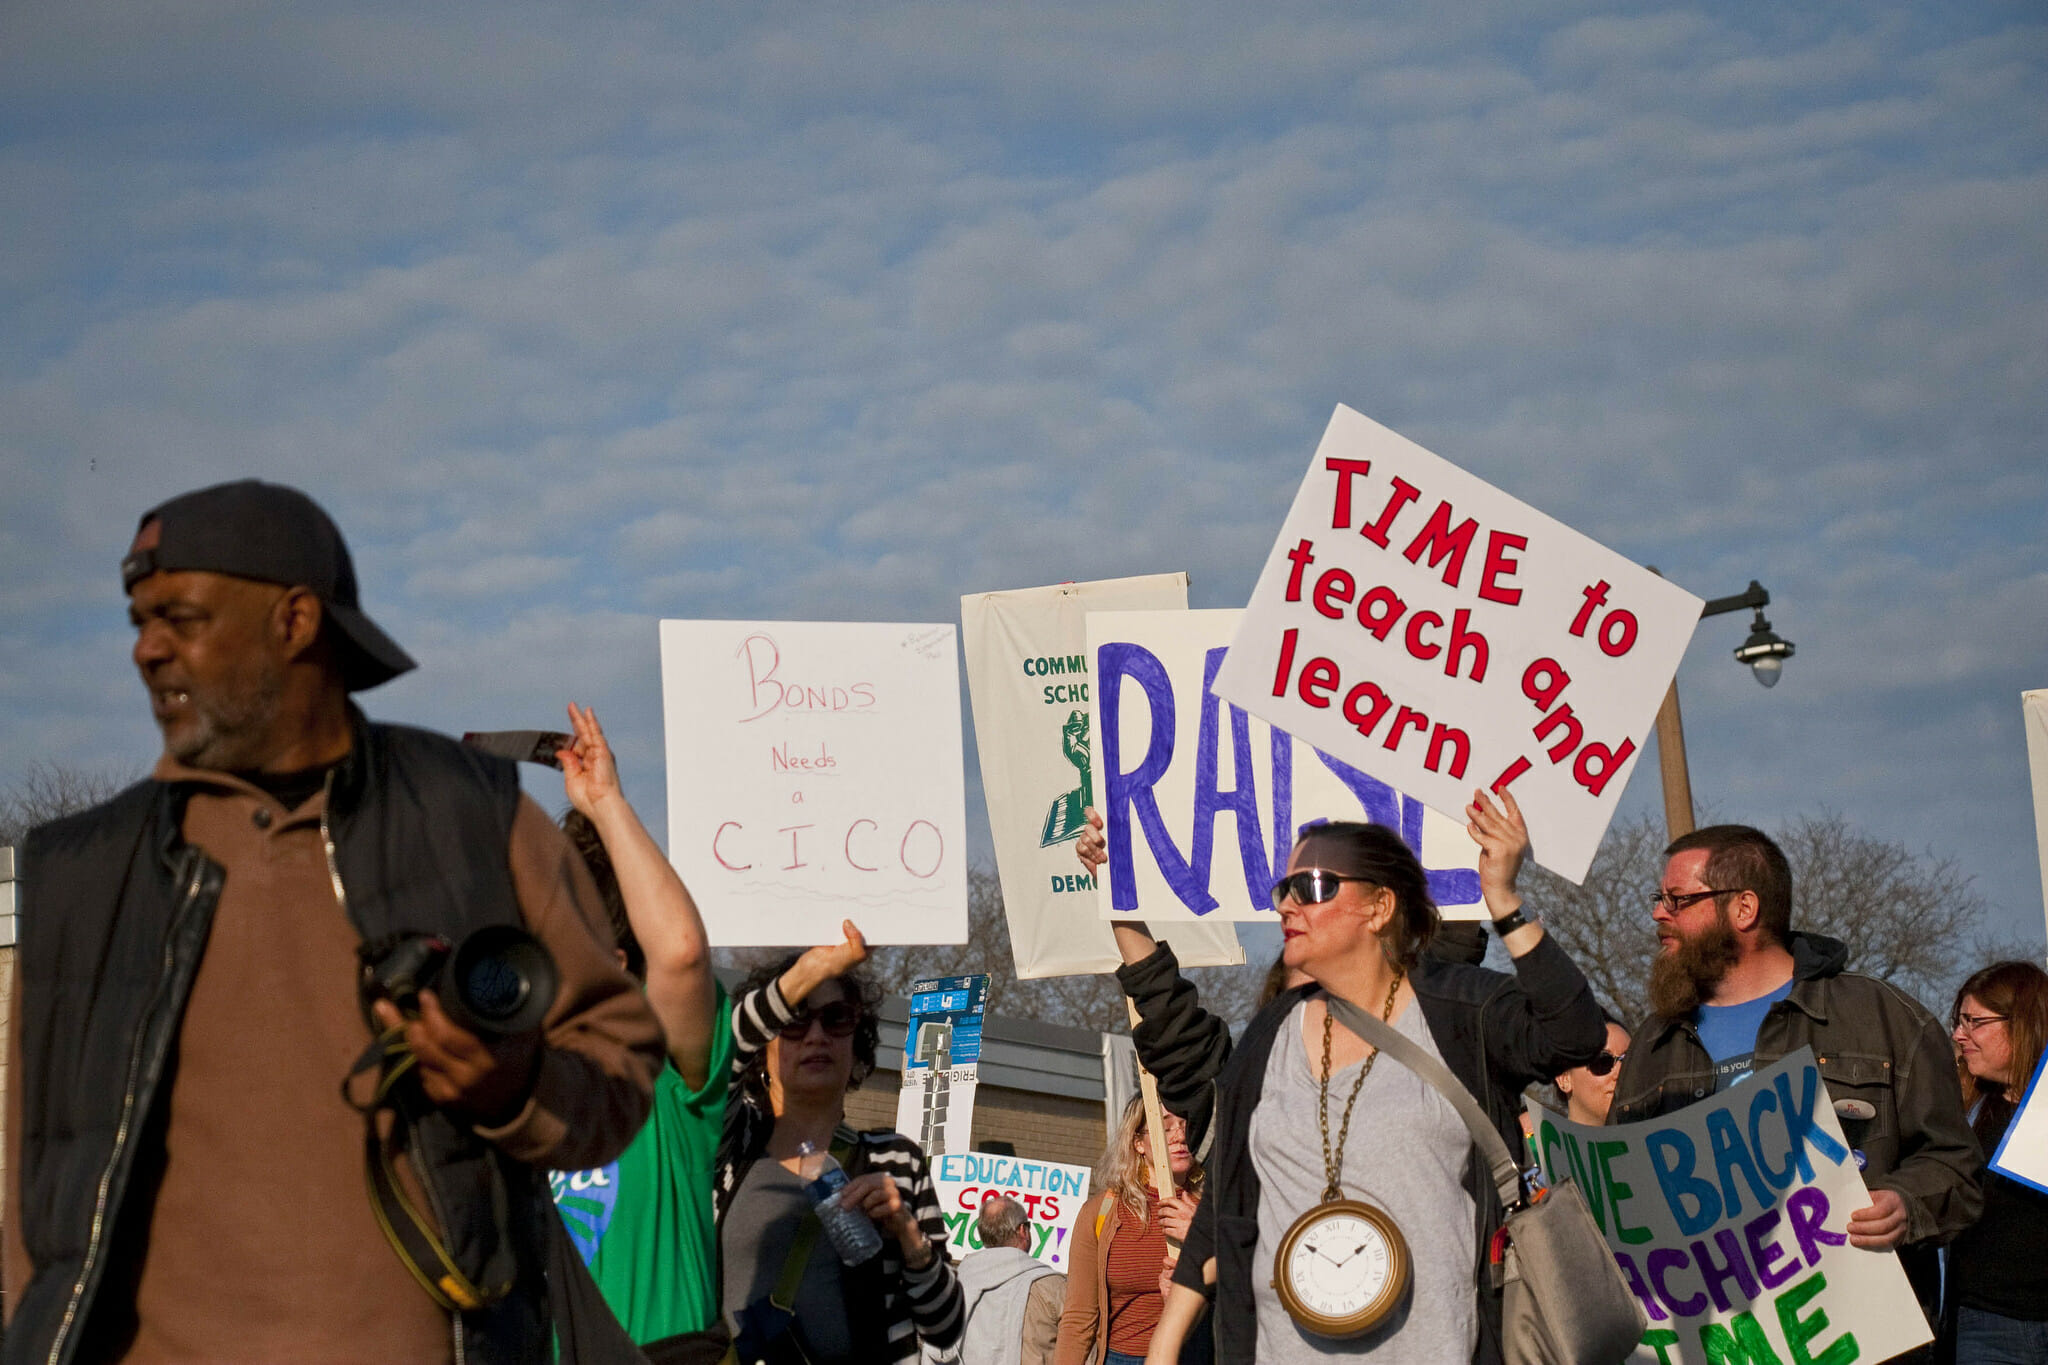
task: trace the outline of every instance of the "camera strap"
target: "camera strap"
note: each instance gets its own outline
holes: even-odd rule
[[[417,1080],[415,1056],[401,1026],[383,1030],[360,1057],[342,1085],[343,1097],[365,1117],[365,1170],[372,1209],[381,1230],[406,1269],[440,1308],[454,1313],[482,1308],[510,1292],[511,1283],[493,1288],[479,1287],[462,1271],[431,1220],[406,1191],[397,1174],[396,1156],[408,1147],[416,1109],[425,1102]],[[354,1078],[375,1070],[377,1083],[367,1104],[358,1104],[348,1091]],[[387,1111],[392,1115],[388,1131],[381,1131],[379,1115]]]

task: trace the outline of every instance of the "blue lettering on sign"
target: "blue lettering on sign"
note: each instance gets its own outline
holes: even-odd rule
[[[549,1182],[554,1203],[575,1248],[587,1266],[591,1264],[615,1211],[618,1194],[618,1163],[614,1161],[602,1167],[576,1172],[550,1171]]]
[[[1159,658],[1140,645],[1120,641],[1099,647],[1096,672],[1102,689],[1100,719],[1113,910],[1128,912],[1137,909],[1132,828],[1140,830],[1153,860],[1177,898],[1193,914],[1206,915],[1220,905],[1209,889],[1217,816],[1233,815],[1248,900],[1254,907],[1267,908],[1270,888],[1283,870],[1293,841],[1292,737],[1277,728],[1271,729],[1269,769],[1274,824],[1269,837],[1260,817],[1248,713],[1216,696],[1211,689],[1227,651],[1220,647],[1206,652],[1195,764],[1191,845],[1184,855],[1167,831],[1155,790],[1173,761],[1177,710],[1172,682]],[[1316,757],[1353,794],[1368,821],[1399,830],[1407,845],[1421,857],[1424,804],[1336,758],[1315,749]],[[1150,716],[1150,734],[1145,753],[1135,767],[1125,768],[1121,730],[1121,698],[1127,680],[1142,690]],[[1426,869],[1432,897],[1441,905],[1473,904],[1482,899],[1476,869]],[[1226,792],[1218,783],[1223,711],[1230,712],[1231,755],[1237,784]]]

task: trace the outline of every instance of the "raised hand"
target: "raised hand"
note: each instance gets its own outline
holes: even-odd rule
[[[1106,861],[1105,821],[1094,807],[1087,807],[1084,812],[1087,827],[1080,832],[1076,840],[1076,856],[1090,875],[1096,874]]]
[[[1497,808],[1484,791],[1476,791],[1473,802],[1467,808],[1469,834],[1480,847],[1479,871],[1482,892],[1492,916],[1499,918],[1520,905],[1515,883],[1531,846],[1526,824],[1513,795],[1505,790],[1500,793],[1501,805]]]
[[[556,752],[564,774],[566,794],[572,806],[593,821],[598,819],[599,811],[615,799],[622,799],[622,791],[614,757],[593,710],[570,703],[568,713],[574,735],[572,742]]]

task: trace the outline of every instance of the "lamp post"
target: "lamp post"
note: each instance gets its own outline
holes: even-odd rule
[[[1674,840],[1696,828],[1675,675],[1657,716],[1656,728],[1668,838]],[[1702,619],[1748,608],[1754,611],[1751,634],[1734,652],[1735,660],[1750,667],[1758,682],[1766,688],[1776,686],[1784,661],[1795,654],[1795,646],[1774,633],[1762,610],[1771,601],[1768,592],[1753,579],[1741,594],[1709,600],[1701,612]]]

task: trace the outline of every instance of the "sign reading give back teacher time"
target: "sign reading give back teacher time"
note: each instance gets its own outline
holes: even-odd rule
[[[1512,791],[1527,818],[1536,859],[1574,882],[1582,880],[1701,612],[1701,600],[1347,407],[1337,407],[1214,683],[1215,694],[1456,819],[1476,788]]]

